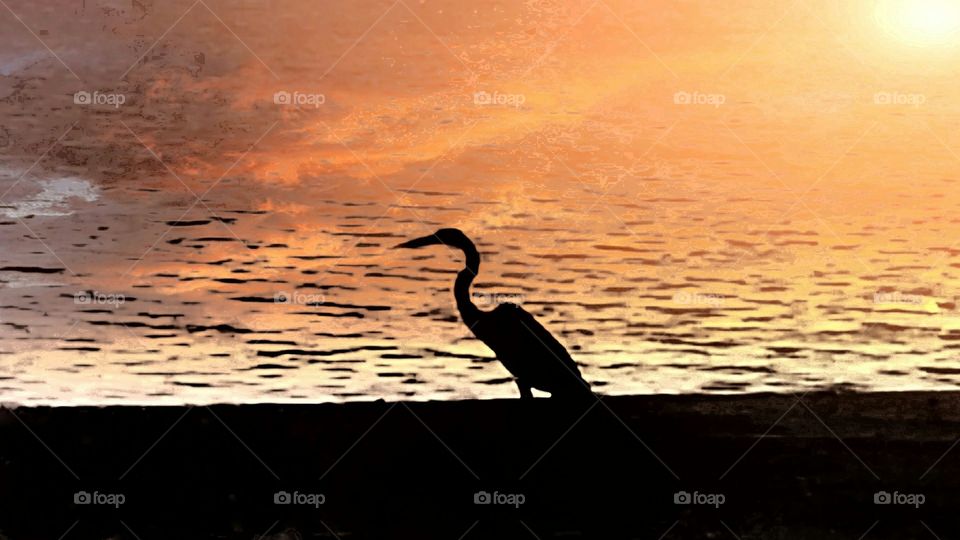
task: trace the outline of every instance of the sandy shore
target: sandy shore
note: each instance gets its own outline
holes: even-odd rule
[[[564,408],[546,400],[397,403],[188,407],[26,408],[0,410],[0,531],[9,538],[173,538],[874,538],[948,538],[959,533],[955,513],[960,501],[960,450],[951,448],[960,436],[960,393],[847,394],[817,393],[798,398],[789,395],[717,396],[625,396]],[[875,505],[876,492],[888,492],[894,504]],[[685,494],[697,504],[675,504]]]

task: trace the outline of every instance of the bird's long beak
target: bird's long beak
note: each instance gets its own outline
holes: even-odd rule
[[[432,234],[430,235],[418,238],[397,245],[393,248],[418,248],[431,245],[436,245],[444,243],[436,236]]]

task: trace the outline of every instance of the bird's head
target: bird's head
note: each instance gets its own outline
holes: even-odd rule
[[[434,233],[429,235],[413,239],[393,247],[402,248],[412,249],[435,245],[445,245],[465,250],[473,248],[473,244],[463,232],[455,228],[444,228],[438,230]]]
[[[463,252],[466,258],[466,267],[472,270],[474,276],[479,268],[480,261],[480,257],[478,252],[472,241],[461,231],[455,228],[443,228],[432,234],[418,238],[400,244],[394,247],[411,249],[434,245],[444,245],[459,249]]]

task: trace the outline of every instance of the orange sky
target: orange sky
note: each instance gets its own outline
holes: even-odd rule
[[[422,0],[362,2],[334,10],[311,3],[85,1],[47,8],[32,2],[9,2],[18,19],[0,10],[0,144],[7,185],[43,157],[2,201],[9,218],[39,212],[0,231],[12,259],[24,265],[69,267],[60,286],[156,294],[159,305],[192,300],[189,317],[267,325],[280,320],[301,333],[318,329],[267,310],[254,313],[229,298],[308,280],[340,288],[341,303],[394,301],[397,311],[364,320],[373,327],[395,324],[431,307],[450,308],[444,280],[458,262],[443,251],[410,261],[387,250],[396,238],[454,225],[476,236],[489,252],[486,286],[550,301],[585,298],[583,305],[537,313],[602,364],[646,351],[661,363],[686,355],[647,350],[665,346],[660,330],[639,335],[631,325],[659,313],[679,279],[699,293],[782,307],[790,316],[771,316],[757,343],[830,342],[829,332],[851,330],[864,354],[889,350],[891,343],[876,339],[873,323],[930,325],[931,312],[941,329],[960,325],[944,306],[951,301],[957,232],[960,96],[956,90],[960,49],[950,10],[934,0],[842,2],[548,1],[469,3]],[[754,324],[731,299],[721,316],[662,330],[715,341]],[[858,307],[879,291],[916,292],[924,297],[911,315],[883,306]],[[119,107],[77,105],[75,91],[124,95]],[[324,96],[317,107],[276,104],[276,92]],[[441,330],[442,342],[480,353],[453,324]],[[30,305],[29,283],[7,290],[9,304]],[[170,226],[171,221],[229,217],[198,230]],[[403,272],[429,276],[428,296],[413,283],[394,277]],[[765,356],[751,344],[730,357],[750,362]],[[239,276],[255,279],[234,289],[208,280]],[[421,336],[422,328],[399,325],[390,336]],[[692,389],[687,379],[670,379],[660,389]],[[321,264],[301,257],[319,254],[341,257]],[[86,196],[49,195],[65,185]],[[75,317],[72,304],[53,317]],[[635,373],[636,385],[656,386]],[[625,327],[603,328],[612,319]]]

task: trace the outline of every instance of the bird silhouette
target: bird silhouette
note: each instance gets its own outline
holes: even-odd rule
[[[511,303],[502,303],[491,311],[483,311],[474,304],[469,289],[479,271],[480,256],[473,242],[460,230],[453,228],[443,228],[434,233],[399,244],[396,248],[420,248],[433,245],[444,245],[462,250],[465,256],[465,268],[458,273],[454,286],[454,296],[462,321],[476,337],[494,351],[498,359],[515,378],[522,399],[532,399],[531,387],[548,392],[554,398],[570,399],[592,396],[589,385],[582,377],[577,365],[562,344],[528,312],[519,306]]]

